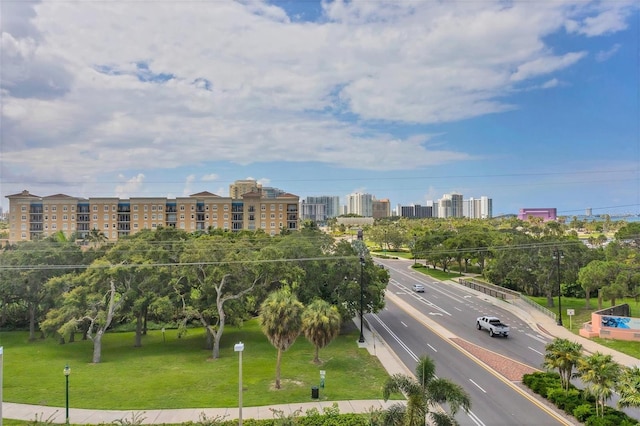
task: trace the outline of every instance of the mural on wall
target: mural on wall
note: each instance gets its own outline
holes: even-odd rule
[[[636,318],[613,316],[601,316],[601,325],[604,327],[620,328],[627,329],[636,329],[640,330],[640,318]]]

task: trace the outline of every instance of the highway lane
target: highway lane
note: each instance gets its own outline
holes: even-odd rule
[[[390,301],[387,301],[387,307],[380,313],[367,315],[367,320],[409,369],[415,371],[417,357],[428,354],[435,362],[437,375],[451,380],[460,385],[472,396],[472,413],[457,413],[456,418],[461,425],[483,426],[542,425],[552,425],[567,424],[544,409],[540,404],[525,396],[520,389],[479,364],[435,332],[426,327],[418,320]]]
[[[545,351],[545,346],[553,340],[552,336],[539,333],[523,320],[495,303],[506,303],[484,295],[477,296],[456,284],[448,284],[412,270],[410,263],[404,260],[375,259],[379,263],[384,264],[391,274],[391,280],[387,291],[391,291],[436,322],[465,340],[535,368],[541,369]],[[486,331],[478,331],[475,327],[476,317],[484,315],[495,315],[511,327],[511,335],[507,338],[491,338]],[[640,408],[627,408],[622,410],[633,418],[640,419]],[[410,287],[417,282],[425,285],[425,293],[414,293]],[[615,407],[619,396],[614,395],[607,405]],[[573,380],[574,384],[579,387],[585,387],[579,380]]]
[[[447,284],[410,269],[407,261],[382,260],[375,260],[385,265],[391,275],[391,280],[387,290],[397,295],[444,327],[468,341],[538,369],[542,368],[542,360],[545,350],[545,345],[552,341],[551,336],[541,334],[508,310],[494,304],[496,301],[486,295],[479,296],[471,293],[457,285]],[[509,338],[491,338],[486,331],[478,331],[475,327],[477,316],[493,315],[498,317],[512,329]],[[425,293],[414,293],[410,287],[417,282],[425,285]]]

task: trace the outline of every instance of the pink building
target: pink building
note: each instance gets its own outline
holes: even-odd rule
[[[557,218],[557,208],[524,208],[519,210],[518,219],[526,221],[534,217],[538,218],[542,218],[544,222],[558,219]]]

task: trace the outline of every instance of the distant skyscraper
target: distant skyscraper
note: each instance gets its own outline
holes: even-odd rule
[[[463,198],[462,194],[451,193],[453,194],[444,194],[442,198],[438,202],[438,218],[459,217],[464,217],[464,205]]]
[[[373,196],[370,194],[355,193],[347,195],[347,210],[349,214],[356,214],[365,217],[373,217]]]
[[[325,206],[325,212],[326,218],[330,218],[339,216],[342,214],[340,210],[340,200],[339,196],[332,196],[327,195],[323,196],[310,196],[305,199],[306,203],[311,204],[321,204]]]

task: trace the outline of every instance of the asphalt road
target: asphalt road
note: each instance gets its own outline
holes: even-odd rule
[[[410,269],[407,260],[398,260],[375,259],[390,271],[391,279],[387,291],[393,293],[419,311],[428,316],[430,320],[460,338],[536,369],[541,369],[546,345],[553,339],[549,335],[541,334],[512,312],[499,306],[502,302],[488,296],[480,296],[472,295],[464,289],[454,285],[446,284]],[[477,317],[486,315],[496,316],[511,327],[509,338],[490,338],[486,330],[478,331],[475,326]],[[424,284],[425,293],[417,293],[411,290],[414,283]],[[624,411],[634,418],[640,418],[640,409],[625,409]],[[618,396],[614,396],[608,404],[615,407]],[[402,330],[392,322],[394,326],[391,330]],[[490,423],[485,424],[515,424],[513,423]],[[412,330],[420,335],[423,331]],[[575,385],[584,386],[576,380]]]

